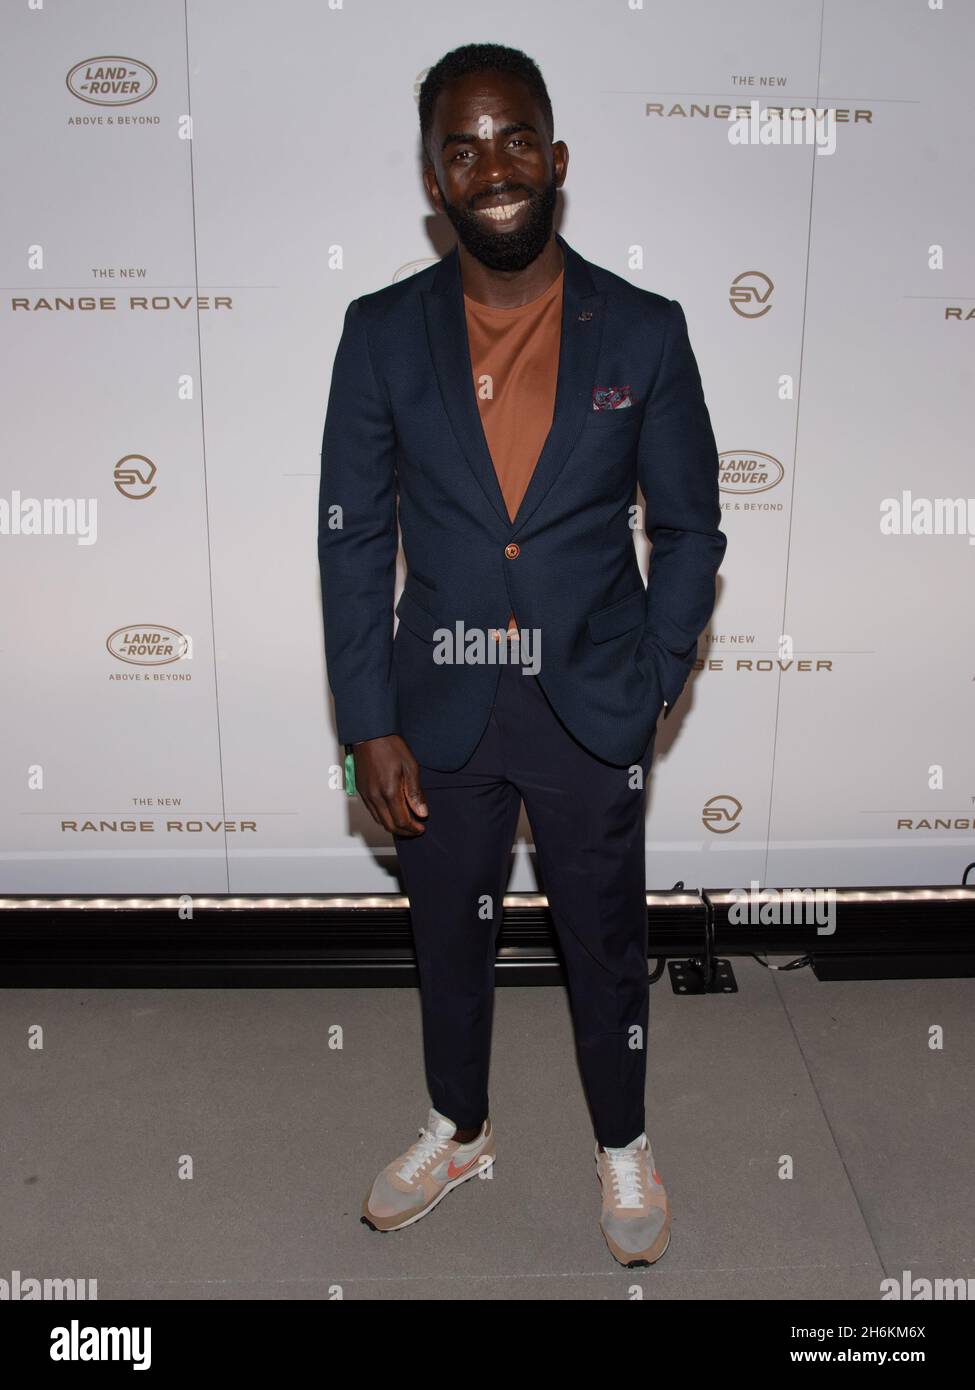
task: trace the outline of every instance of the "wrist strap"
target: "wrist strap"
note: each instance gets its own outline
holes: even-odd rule
[[[356,796],[355,766],[355,762],[352,744],[344,744],[345,754],[344,764],[345,784],[345,791],[348,796],[352,797]]]

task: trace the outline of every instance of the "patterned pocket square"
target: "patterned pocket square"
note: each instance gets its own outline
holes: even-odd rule
[[[627,386],[594,387],[592,395],[594,410],[613,410],[632,406],[631,387]]]

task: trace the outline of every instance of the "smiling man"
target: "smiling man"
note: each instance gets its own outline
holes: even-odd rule
[[[723,556],[715,442],[681,306],[586,261],[552,228],[558,192],[567,177],[568,149],[555,137],[550,99],[537,65],[515,49],[479,43],[452,51],[428,71],[419,99],[425,189],[456,230],[459,245],[436,266],[350,303],[336,356],[324,432],[318,539],[327,663],[340,739],[354,754],[358,792],[377,823],[392,834],[409,901],[420,981],[426,1078],[433,1105],[417,1139],[378,1175],[363,1205],[362,1220],[384,1232],[408,1226],[496,1158],[496,1138],[487,1100],[496,944],[519,806],[524,803],[565,971],[582,1080],[593,1120],[603,1233],[614,1256],[625,1266],[654,1263],[670,1243],[670,1211],[646,1133],[644,1105],[649,994],[644,832],[645,794],[658,722],[681,694],[714,604],[715,576]],[[653,546],[648,585],[643,584],[631,531],[638,482],[645,497],[644,526]],[[392,629],[398,507],[407,576]]]

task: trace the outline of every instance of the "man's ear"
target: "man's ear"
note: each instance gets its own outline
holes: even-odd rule
[[[429,198],[435,209],[439,212],[443,210],[435,173],[432,164],[426,162],[422,171],[422,177]]]
[[[568,172],[569,156],[569,152],[565,143],[561,141],[553,143],[553,155],[555,150],[560,150],[564,162],[563,163],[561,175],[560,177],[557,168],[555,169],[556,179],[556,186],[560,189],[563,185]]]

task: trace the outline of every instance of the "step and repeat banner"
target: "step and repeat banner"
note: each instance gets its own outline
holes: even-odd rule
[[[428,266],[453,245],[449,226],[429,210],[421,184],[416,93],[429,66],[462,42],[500,42],[524,49],[540,64],[571,159],[556,227],[581,255],[684,306],[718,442],[727,554],[697,668],[671,718],[660,723],[647,812],[647,886],[953,884],[974,854],[975,508],[971,437],[975,285],[970,74],[975,43],[975,6],[967,0],[499,0],[488,8],[450,0],[3,0],[3,447],[0,483],[0,641],[4,737],[0,742],[0,889],[9,893],[396,892],[393,843],[344,792],[324,664],[316,544],[321,437],[333,358],[348,301]],[[511,889],[534,888],[530,826],[522,819]]]

